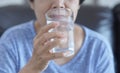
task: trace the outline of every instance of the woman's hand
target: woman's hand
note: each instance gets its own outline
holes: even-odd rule
[[[49,51],[54,47],[55,47],[60,44],[60,39],[65,37],[64,36],[62,33],[58,32],[48,32],[49,30],[53,28],[53,29],[59,25],[56,23],[52,23],[50,24],[45,26],[41,28],[34,39],[34,47],[32,57],[28,63],[25,67],[27,67],[27,69],[29,68],[31,70],[37,73],[37,72],[39,73],[46,69],[48,65],[49,60],[60,58],[64,57],[63,53],[53,53]],[[54,38],[54,39],[53,41],[49,41],[52,39]]]

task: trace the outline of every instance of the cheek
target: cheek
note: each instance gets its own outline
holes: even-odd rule
[[[46,20],[45,15],[46,12],[49,8],[49,6],[45,5],[38,5],[40,6],[36,6],[34,10],[37,20],[41,25],[45,25],[46,24]]]
[[[75,22],[77,16],[78,10],[75,10],[74,13],[74,18],[73,18]]]
[[[73,12],[74,16],[74,22],[75,20],[79,9],[77,8],[80,8],[76,5],[71,5],[71,8]]]
[[[67,7],[68,5],[68,8],[71,8],[73,12],[74,16],[74,22],[75,20],[78,12],[79,6],[79,0],[69,0],[66,4]]]
[[[41,25],[45,25],[45,17],[43,13],[44,12],[39,11],[35,11],[36,18],[37,20],[40,24]]]
[[[79,5],[79,0],[69,0],[70,4],[75,6],[78,5]]]

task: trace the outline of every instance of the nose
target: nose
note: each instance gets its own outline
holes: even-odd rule
[[[64,0],[53,0],[52,7],[53,8],[65,8]]]

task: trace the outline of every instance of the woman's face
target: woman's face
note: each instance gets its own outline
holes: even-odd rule
[[[74,21],[75,21],[79,7],[79,0],[34,0],[34,1],[30,3],[32,9],[34,10],[37,20],[40,24],[41,25],[46,25],[45,13],[49,10],[55,8],[69,8],[73,11],[74,17]]]

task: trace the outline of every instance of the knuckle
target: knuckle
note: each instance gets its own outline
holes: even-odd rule
[[[46,26],[44,26],[39,30],[40,32],[45,30],[46,28]]]
[[[44,33],[41,37],[41,39],[46,39],[47,37],[47,33]]]
[[[45,48],[51,49],[59,44],[58,43],[56,40],[52,41],[47,42],[46,46],[45,44]]]
[[[45,47],[50,48],[52,47],[52,43],[50,42],[48,42]]]
[[[56,37],[57,36],[60,36],[60,33],[59,32],[55,32]]]
[[[55,27],[54,24],[51,23],[45,26],[46,31],[49,31],[50,29]]]
[[[33,43],[33,47],[37,49],[37,48],[41,48],[42,44],[42,41],[41,43],[39,38],[38,40],[37,40]]]
[[[57,32],[56,35],[56,36],[62,38],[60,37],[64,37],[63,36],[61,32]]]
[[[39,44],[41,41],[42,44],[46,42],[48,40],[48,36],[46,32],[45,34],[42,35],[39,40],[40,41]]]
[[[61,40],[60,39],[56,39],[55,43],[58,44],[62,43],[61,42]]]
[[[54,32],[53,35],[55,37],[59,37],[61,35],[57,32]]]
[[[60,41],[58,39],[54,39],[56,40],[52,41],[52,43],[55,47],[56,46],[58,45]]]

